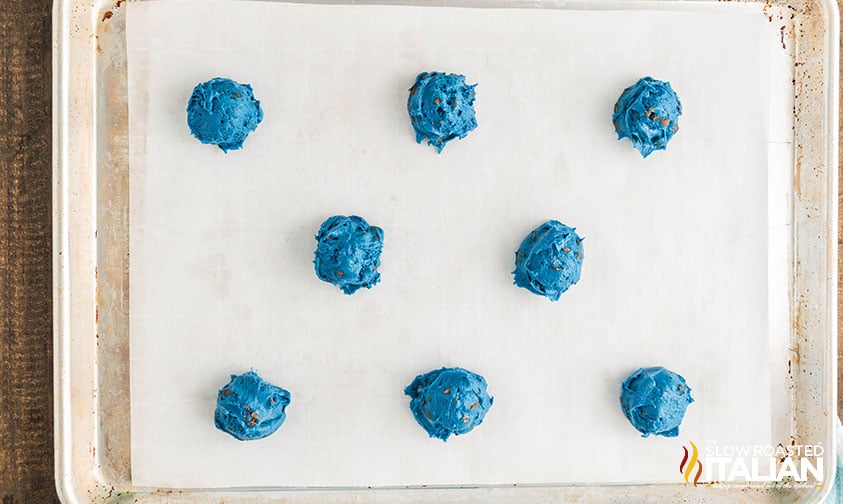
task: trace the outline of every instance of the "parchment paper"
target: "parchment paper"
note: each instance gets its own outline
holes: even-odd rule
[[[131,152],[131,354],[132,476],[134,485],[202,487],[266,485],[293,486],[679,481],[681,446],[691,440],[745,445],[771,443],[768,344],[768,261],[767,174],[769,27],[764,15],[726,8],[716,12],[564,11],[203,2],[127,3]],[[444,443],[429,438],[413,420],[402,389],[415,375],[442,366],[462,366],[485,375],[495,402],[482,427]],[[350,297],[315,277],[311,262],[320,221],[334,214],[358,214],[386,230],[381,285]],[[477,86],[478,129],[437,156],[433,148],[416,144],[404,107],[415,74],[428,69],[462,73]],[[512,286],[513,253],[527,232],[551,217],[575,227],[586,240],[582,280],[556,304]],[[194,84],[218,75],[252,84],[266,117],[241,150],[226,154],[189,136],[185,105]],[[667,149],[643,160],[627,141],[616,142],[611,122],[612,106],[622,90],[644,74],[671,81],[685,107],[680,130]],[[618,404],[620,383],[635,368],[660,364],[685,375],[695,397],[677,439],[641,438],[625,419]],[[216,391],[235,373],[252,369],[293,393],[287,421],[275,435],[260,441],[239,443],[212,426]]]

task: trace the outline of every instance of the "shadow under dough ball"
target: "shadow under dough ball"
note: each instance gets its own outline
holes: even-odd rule
[[[250,371],[240,375],[231,375],[231,381],[218,391],[217,404],[214,416],[215,427],[241,441],[261,439],[275,432],[284,422],[286,418],[285,408],[290,404],[291,396],[287,390],[264,381],[256,372]]]
[[[682,107],[678,97],[669,82],[660,81],[649,77],[644,77],[623,91],[614,108],[613,123],[619,139],[630,138],[634,146],[645,159],[654,151],[666,149],[667,144],[678,130],[678,119],[682,112]]]
[[[620,401],[623,412],[634,427],[646,438],[651,434],[667,437],[676,437],[688,406],[694,401],[690,394],[691,390],[683,377],[663,367],[650,367],[637,370],[626,379],[622,385]]]
[[[369,225],[363,217],[335,215],[324,221],[315,237],[317,244],[314,259],[315,272],[319,279],[337,286],[347,295],[351,295],[362,287],[370,288],[380,281],[380,274],[377,270],[381,263],[380,258],[383,246],[383,229]]]
[[[442,72],[424,72],[418,75],[415,82],[409,91],[408,111],[416,136],[417,143],[422,143],[425,139],[441,153],[448,142],[457,138],[462,139],[477,127],[474,106],[476,84],[466,85],[464,75],[447,74]]]
[[[418,424],[426,430],[430,437],[446,441],[452,435],[459,435],[468,433],[475,427],[481,424],[486,414],[493,404],[493,398],[488,395],[486,380],[481,376],[461,368],[443,368],[418,376],[405,389],[405,394],[411,397],[410,408]]]
[[[202,143],[216,145],[224,152],[241,148],[247,136],[256,129],[263,118],[263,112],[249,84],[241,84],[230,79],[218,77],[196,85],[188,102],[187,109],[187,122],[192,134]]]
[[[524,239],[515,254],[514,284],[535,294],[547,297],[550,301],[557,301],[563,293],[580,280],[583,257],[582,239],[573,228],[567,226],[556,220],[549,220],[529,233]]]

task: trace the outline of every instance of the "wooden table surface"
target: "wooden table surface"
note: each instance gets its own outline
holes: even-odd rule
[[[53,474],[52,395],[51,164],[51,2],[47,0],[0,0],[0,309],[3,313],[0,317],[0,496],[2,504],[57,502]]]
[[[54,488],[53,465],[52,396],[51,151],[51,6],[50,0],[0,0],[0,311],[0,483],[0,504],[31,503],[46,504],[58,502]]]

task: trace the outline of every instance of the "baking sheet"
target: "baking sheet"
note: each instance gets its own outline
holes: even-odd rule
[[[768,289],[786,289],[768,282],[767,162],[769,55],[767,18],[742,8],[718,13],[520,10],[197,2],[128,4],[130,143],[132,481],[136,486],[297,486],[676,481],[678,458],[687,439],[746,445],[771,443],[768,353]],[[481,428],[445,443],[429,439],[413,421],[401,389],[418,373],[443,365],[460,365],[485,375],[496,402]],[[315,278],[311,266],[314,233],[323,219],[335,213],[360,214],[386,231],[381,285],[349,297]],[[477,86],[478,129],[437,156],[431,148],[415,144],[405,109],[406,91],[420,70],[463,72]],[[513,252],[528,231],[550,217],[576,227],[586,239],[583,280],[555,304],[511,286]],[[183,110],[194,83],[219,75],[252,84],[267,116],[242,151],[227,154],[190,138]],[[668,150],[644,160],[625,142],[615,142],[609,115],[620,90],[646,73],[672,82],[684,105],[681,128]],[[640,439],[620,412],[616,398],[623,377],[643,365],[664,365],[685,375],[696,397],[677,439]],[[213,429],[214,392],[233,373],[252,368],[294,394],[284,427],[266,440],[240,444]]]

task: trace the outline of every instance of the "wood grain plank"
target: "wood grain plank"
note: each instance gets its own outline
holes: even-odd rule
[[[51,206],[51,33],[49,0],[1,0],[0,5],[0,312],[0,472],[0,497],[2,504],[58,502],[54,484],[52,419]]]

